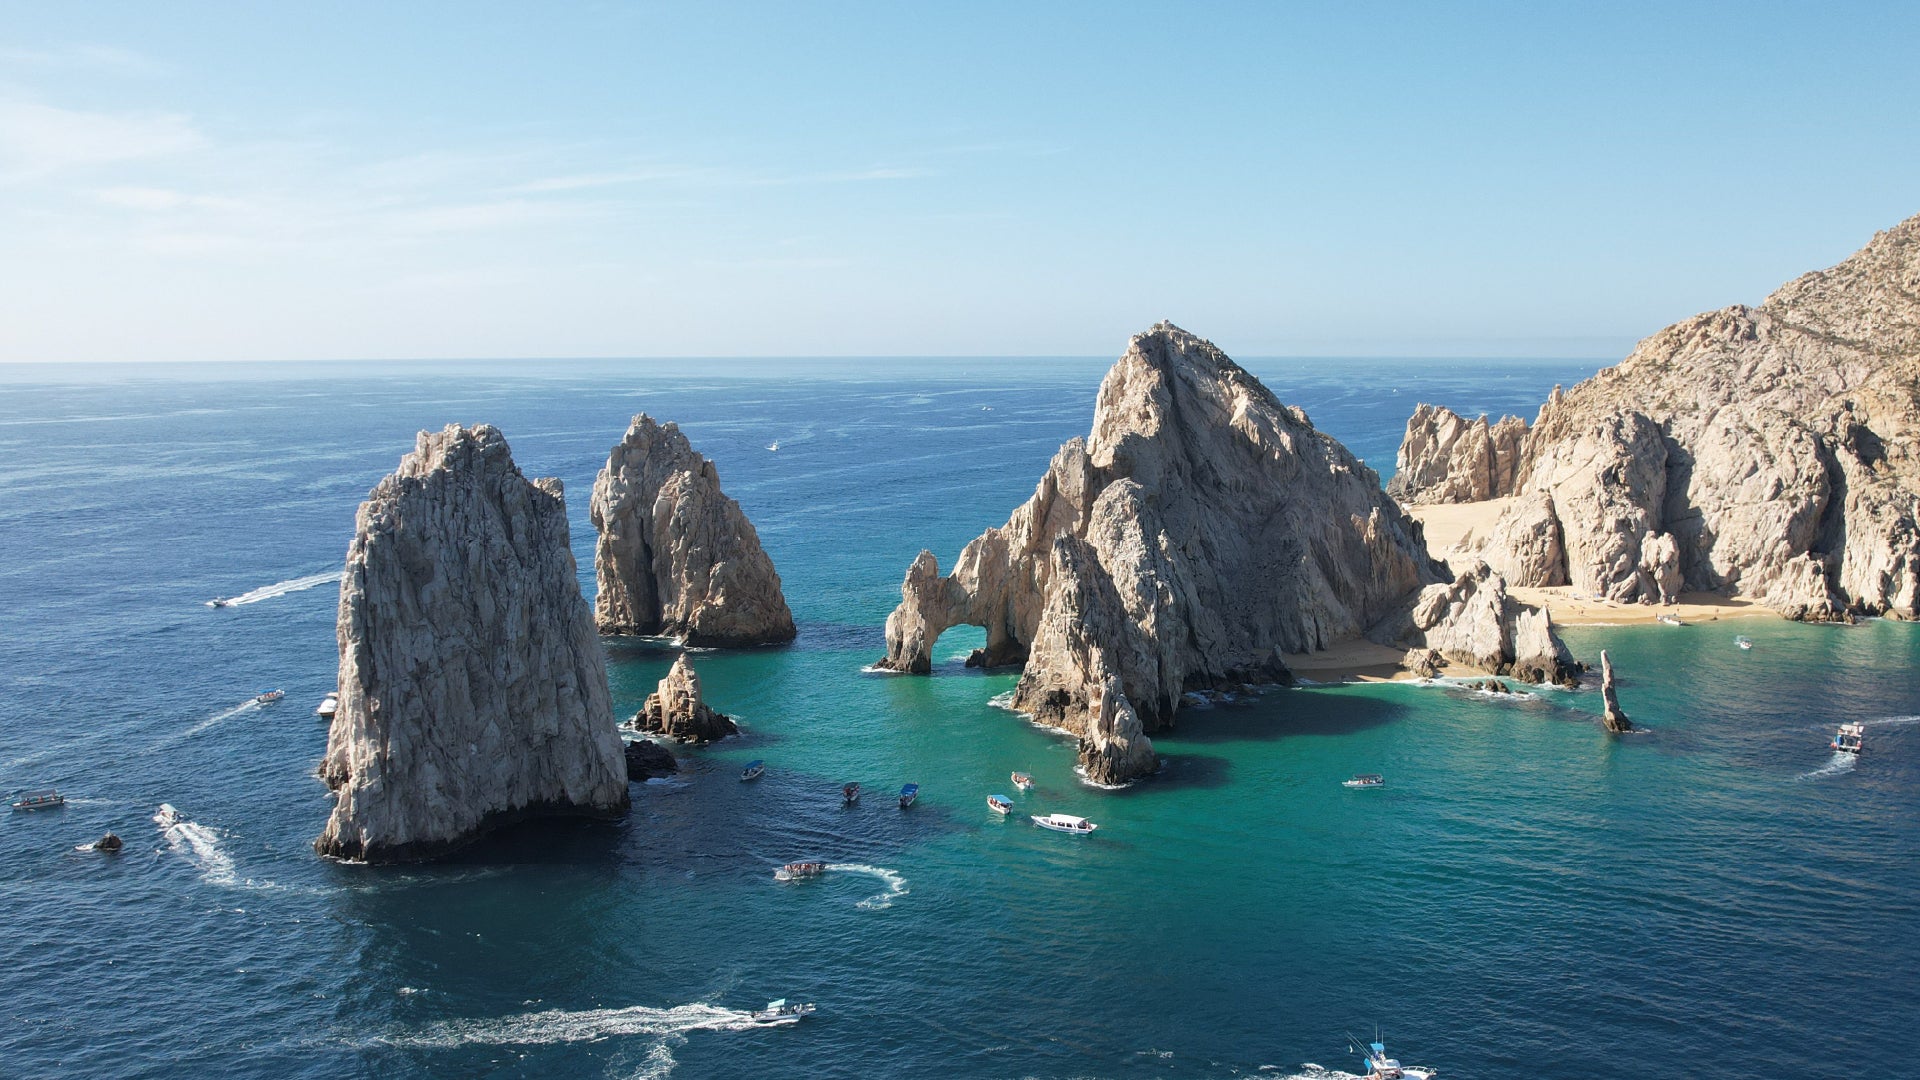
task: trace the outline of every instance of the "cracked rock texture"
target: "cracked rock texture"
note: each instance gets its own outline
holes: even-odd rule
[[[781,582],[754,529],[735,501],[722,492],[714,464],[694,450],[674,423],[661,424],[644,414],[637,416],[595,480],[589,516],[597,531],[595,618],[601,633],[674,636],[693,646],[730,647],[787,642],[797,636],[794,621],[781,589]]]
[[[1470,422],[1447,408],[1423,404],[1416,406],[1397,456],[1395,474],[1387,487],[1388,493],[1401,503],[1449,503],[1483,501],[1511,491],[1528,427],[1524,420],[1509,415],[1491,426],[1484,415]]]
[[[515,468],[507,442],[493,426],[451,427],[418,435],[417,446],[359,507],[338,609],[339,701],[320,772],[337,801],[316,849],[325,855],[383,863],[431,858],[463,845],[498,824],[543,815],[619,816],[627,810],[626,763],[612,714],[603,653],[578,582],[560,481],[527,479]]]
[[[1415,501],[1458,501],[1518,495],[1478,551],[1515,585],[1570,584],[1578,590],[1620,601],[1664,602],[1684,589],[1744,593],[1797,620],[1840,620],[1878,614],[1914,619],[1920,595],[1920,292],[1920,216],[1881,233],[1846,261],[1787,283],[1755,308],[1739,305],[1687,319],[1644,340],[1626,360],[1548,401],[1524,439],[1512,486],[1480,495],[1448,479],[1478,467],[1475,453],[1463,449],[1461,461],[1436,460],[1433,416],[1416,413],[1401,451],[1405,475],[1394,482]]]
[[[887,620],[885,670],[926,673],[937,636],[952,625],[971,624],[986,628],[983,664],[1025,664],[1014,706],[1082,737],[1081,764],[1089,777],[1110,783],[1152,771],[1156,764],[1143,733],[1169,726],[1185,692],[1291,680],[1281,654],[1314,651],[1360,636],[1405,608],[1408,596],[1440,579],[1416,527],[1380,489],[1376,474],[1212,345],[1167,322],[1135,337],[1101,384],[1090,434],[1061,446],[1032,496],[1007,521],[970,542],[944,578],[932,553],[920,552],[903,581],[901,603]],[[1505,608],[1483,605],[1471,612],[1447,610],[1431,628],[1402,622],[1407,646],[1458,631],[1460,618],[1500,618]]]
[[[738,730],[731,718],[712,709],[704,703],[699,679],[686,654],[682,653],[631,721],[636,730],[660,734],[685,742],[704,744],[737,734]]]

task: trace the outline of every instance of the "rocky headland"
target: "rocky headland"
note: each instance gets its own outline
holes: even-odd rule
[[[632,729],[663,735],[686,743],[705,744],[736,734],[739,730],[731,718],[704,704],[699,678],[686,654],[682,653],[630,722]]]
[[[1530,428],[1510,428],[1519,453],[1510,474],[1497,465],[1507,453],[1451,412],[1422,405],[1409,422],[1393,488],[1411,502],[1508,501],[1497,519],[1470,539],[1473,551],[1516,586],[1569,586],[1579,593],[1621,603],[1669,603],[1685,590],[1750,597],[1792,619],[1843,620],[1870,614],[1914,619],[1920,596],[1920,267],[1920,216],[1885,231],[1844,262],[1786,284],[1755,308],[1739,305],[1693,317],[1645,339],[1624,361],[1563,393],[1557,387]]]
[[[926,674],[939,633],[956,624],[982,625],[988,635],[979,663],[1024,665],[1013,707],[1079,736],[1081,768],[1096,782],[1119,782],[1156,767],[1147,733],[1170,725],[1184,694],[1290,680],[1283,653],[1309,653],[1364,636],[1472,661],[1484,671],[1566,679],[1573,669],[1542,613],[1507,598],[1503,579],[1490,571],[1450,581],[1427,552],[1418,529],[1382,490],[1377,475],[1210,343],[1164,322],[1135,337],[1099,388],[1091,433],[1060,448],[1029,501],[963,549],[951,573],[942,577],[933,553],[922,551],[906,573],[900,606],[887,619],[885,670]]]
[[[337,801],[316,848],[323,855],[373,862],[411,861],[445,854],[501,824],[536,816],[618,817],[628,809],[627,768],[611,708],[603,653],[577,577],[560,481],[526,479],[514,464],[507,442],[494,427],[449,427],[438,433],[423,432],[396,472],[381,481],[359,508],[341,587],[337,622],[339,702],[319,771]]]
[[[597,531],[595,620],[602,634],[669,635],[694,646],[733,647],[789,642],[797,633],[774,566],[737,502],[723,493],[714,463],[697,452],[674,423],[661,424],[644,414],[637,416],[595,480],[589,516]]]

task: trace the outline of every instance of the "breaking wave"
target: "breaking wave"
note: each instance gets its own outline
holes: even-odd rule
[[[343,571],[335,570],[267,585],[225,600],[224,605],[219,605],[212,601],[207,601],[207,606],[241,606],[248,605],[329,583],[339,583]]]

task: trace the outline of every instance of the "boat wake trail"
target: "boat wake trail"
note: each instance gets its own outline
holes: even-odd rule
[[[214,714],[190,727],[170,734],[152,745],[145,753],[154,753],[170,748],[223,722],[234,717],[261,708],[261,703],[256,699],[250,699],[245,702]]]
[[[206,826],[186,819],[170,804],[161,804],[153,819],[172,850],[183,855],[201,869],[203,880],[216,885],[234,885],[237,880],[233,861],[222,849],[218,835]]]
[[[1879,727],[1906,726],[1920,723],[1920,715],[1905,715],[1867,720],[1862,722],[1863,727]]]
[[[831,872],[858,873],[870,876],[885,883],[888,891],[863,899],[855,906],[868,910],[883,910],[892,906],[894,898],[906,894],[910,891],[904,878],[893,870],[862,864],[828,864],[825,869]]]
[[[1853,770],[1857,763],[1857,755],[1835,751],[1829,763],[1821,768],[1801,774],[1797,779],[1801,781],[1811,781],[1845,774]]]
[[[644,1006],[578,1011],[552,1010],[486,1020],[460,1020],[440,1022],[417,1033],[384,1039],[387,1044],[408,1047],[447,1048],[471,1045],[535,1045],[591,1041],[618,1036],[680,1036],[693,1031],[743,1031],[757,1028],[749,1012],[700,1003],[693,1003],[664,1009]]]
[[[335,570],[267,585],[225,600],[223,605],[208,600],[207,606],[244,606],[296,592],[305,590],[329,583],[338,583],[342,576],[342,571]]]

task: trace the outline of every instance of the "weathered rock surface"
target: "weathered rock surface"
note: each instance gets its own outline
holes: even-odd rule
[[[1156,764],[1143,733],[1169,726],[1184,692],[1291,680],[1281,654],[1314,651],[1361,635],[1406,607],[1409,595],[1440,578],[1414,525],[1380,489],[1376,474],[1209,343],[1165,322],[1136,337],[1101,385],[1091,433],[1061,447],[1030,499],[1003,524],[968,543],[944,579],[931,552],[918,555],[903,581],[901,603],[887,620],[885,669],[925,673],[938,635],[955,624],[980,625],[988,632],[980,664],[1025,663],[1014,706],[1082,736],[1081,763],[1088,775],[1109,782],[1150,771]],[[1403,621],[1401,645],[1422,645],[1431,629]]]
[[[337,626],[339,704],[319,771],[337,801],[316,849],[325,855],[380,863],[440,856],[505,822],[541,815],[616,817],[628,808],[622,747],[612,715],[603,654],[578,582],[559,480],[528,481],[514,465],[507,442],[495,428],[450,426],[440,433],[421,432],[415,448],[359,508],[342,584]]]
[[[1664,602],[1686,589],[1749,594],[1793,619],[1829,620],[1878,613],[1913,619],[1920,596],[1920,322],[1920,216],[1897,225],[1833,268],[1803,276],[1778,290],[1757,307],[1735,306],[1680,322],[1645,340],[1620,364],[1549,400],[1525,439],[1512,488],[1492,487],[1491,496],[1520,495],[1480,547],[1480,554],[1518,586],[1561,584],[1619,601]],[[1455,466],[1433,464],[1433,417],[1416,412],[1402,455],[1408,471],[1395,483],[1414,500],[1436,501],[1456,495]],[[1556,529],[1563,540],[1557,562],[1545,537]]]
[[[1484,414],[1471,422],[1450,410],[1421,403],[1410,418],[1396,461],[1396,472],[1387,487],[1388,494],[1402,503],[1439,503],[1472,502],[1500,497],[1512,491],[1528,429],[1525,420],[1508,415],[1490,426]]]
[[[625,743],[624,753],[629,782],[643,782],[648,779],[670,775],[678,771],[677,761],[668,749],[650,740],[632,740]]]
[[[1607,731],[1614,733],[1622,733],[1632,731],[1633,725],[1626,715],[1620,708],[1617,699],[1613,671],[1607,652],[1602,649],[1601,654],[1603,702],[1604,706],[1603,723]]]
[[[714,463],[697,453],[674,423],[660,424],[645,414],[637,416],[595,480],[589,515],[598,532],[595,557],[596,582],[595,619],[602,633],[676,636],[694,646],[731,647],[792,641],[797,632],[779,578],[754,529],[735,501],[722,492]]]
[[[1401,667],[1418,679],[1432,679],[1439,676],[1444,666],[1446,659],[1436,650],[1422,646],[1409,649],[1401,662]]]
[[[631,726],[638,730],[661,734],[683,742],[702,744],[720,740],[739,731],[731,718],[712,709],[703,702],[699,679],[686,654],[682,653],[631,721]]]
[[[105,853],[118,853],[123,850],[124,844],[123,840],[114,833],[109,831],[91,845],[92,850]]]
[[[1400,614],[1380,621],[1368,636],[1383,644],[1397,644],[1412,640],[1420,641],[1420,648],[1409,653],[1409,660],[1420,665],[1414,672],[1438,668],[1418,652],[1433,652],[1446,662],[1533,682],[1552,682],[1570,686],[1575,684],[1580,669],[1554,634],[1545,612],[1510,597],[1503,579],[1484,562],[1478,562],[1452,581],[1430,584],[1416,594]]]

